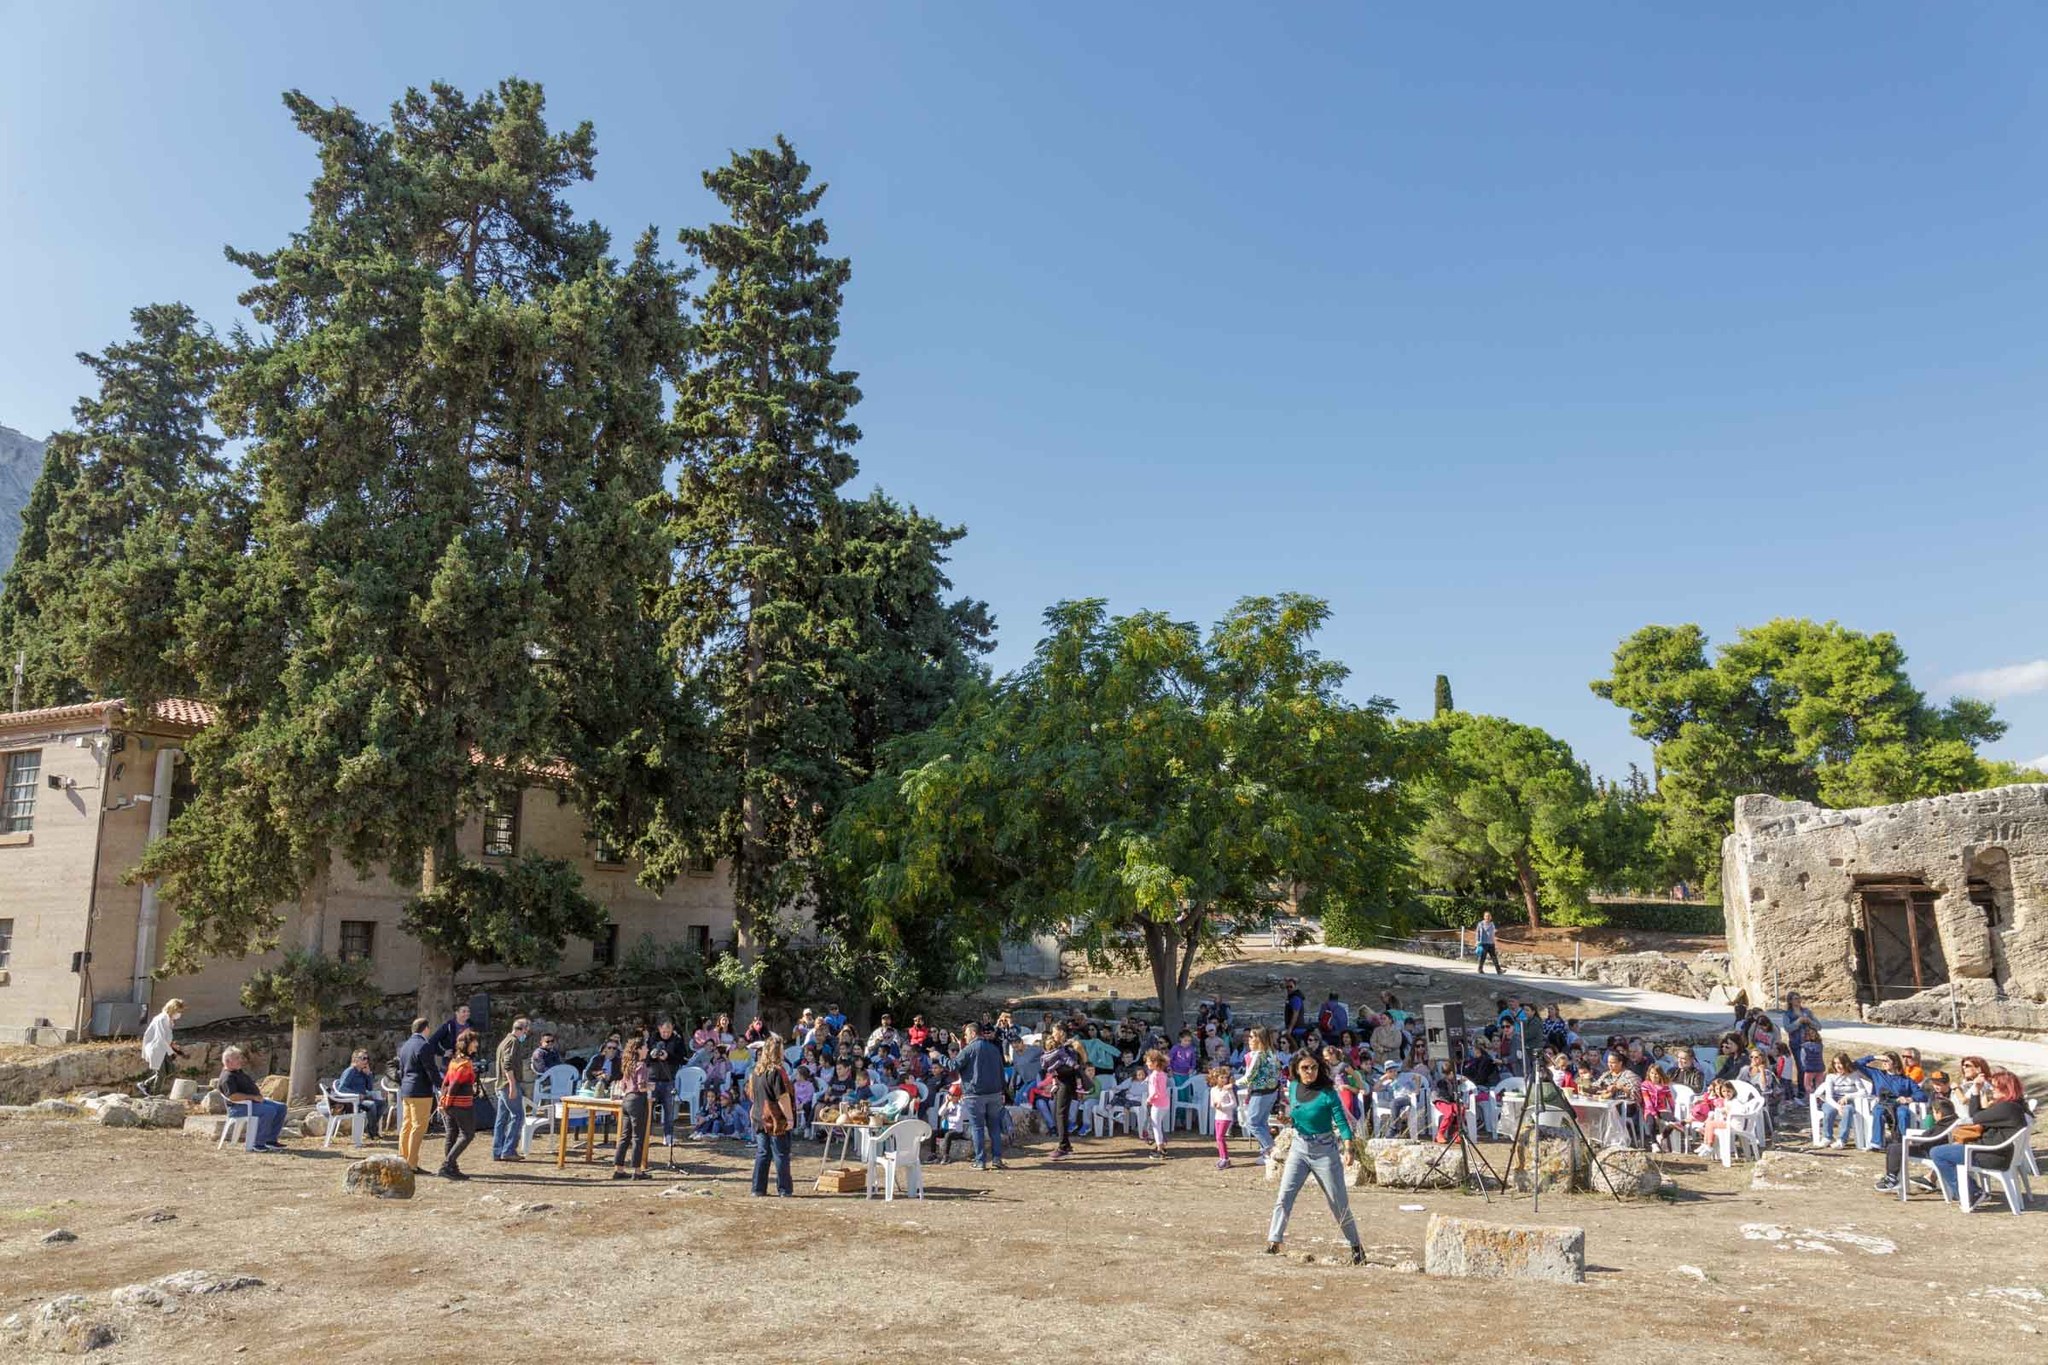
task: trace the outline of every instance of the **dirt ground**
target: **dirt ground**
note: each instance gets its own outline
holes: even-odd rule
[[[265,1286],[123,1320],[121,1340],[93,1357],[116,1363],[277,1357],[339,1361],[527,1357],[544,1342],[572,1342],[577,1359],[663,1362],[724,1353],[791,1361],[956,1360],[1351,1361],[1413,1360],[1480,1343],[1498,1359],[1746,1361],[1888,1357],[1957,1362],[2002,1349],[2036,1355],[2048,1316],[2048,1246],[2041,1212],[1960,1214],[1929,1195],[1904,1204],[1870,1190],[1876,1160],[1857,1153],[1794,1157],[1783,1179],[1807,1188],[1751,1190],[1751,1171],[1673,1158],[1676,1198],[1620,1206],[1602,1196],[1547,1194],[1538,1215],[1527,1199],[1363,1189],[1352,1194],[1372,1264],[1351,1268],[1315,1191],[1305,1191],[1283,1256],[1261,1254],[1274,1189],[1252,1161],[1218,1172],[1210,1145],[1180,1134],[1166,1163],[1144,1161],[1125,1136],[1083,1142],[1075,1160],[1050,1164],[1043,1137],[1012,1155],[1009,1171],[977,1173],[960,1163],[929,1169],[927,1199],[889,1203],[808,1193],[819,1149],[798,1144],[799,1197],[791,1201],[749,1199],[745,1150],[735,1143],[686,1143],[682,1171],[646,1184],[613,1184],[605,1167],[469,1163],[471,1183],[423,1179],[412,1202],[370,1202],[340,1192],[348,1152],[298,1140],[286,1156],[250,1156],[174,1132],[103,1129],[55,1119],[0,1123],[0,1317],[65,1292],[93,1294],[189,1268],[261,1276]],[[1441,1281],[1395,1266],[1420,1259],[1429,1212],[1585,1227],[1589,1281],[1577,1288]],[[61,1225],[78,1240],[45,1246],[40,1235]]]

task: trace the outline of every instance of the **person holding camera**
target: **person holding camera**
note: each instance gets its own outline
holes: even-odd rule
[[[677,1109],[675,1089],[676,1072],[687,1060],[686,1042],[677,1032],[672,1020],[664,1018],[658,1024],[654,1035],[647,1040],[645,1059],[652,1087],[652,1105],[660,1120],[663,1136],[673,1153],[674,1125]],[[676,1164],[671,1159],[670,1165],[673,1170]]]

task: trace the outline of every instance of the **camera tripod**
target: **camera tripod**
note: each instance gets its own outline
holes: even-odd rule
[[[1467,1102],[1460,1088],[1453,1101],[1457,1109],[1452,1141],[1442,1145],[1441,1149],[1430,1161],[1423,1172],[1415,1177],[1405,1188],[1417,1191],[1440,1175],[1442,1163],[1457,1149],[1465,1153],[1464,1177],[1458,1182],[1460,1189],[1468,1183],[1479,1191],[1486,1202],[1492,1200],[1485,1181],[1478,1173],[1480,1168],[1505,1192],[1506,1186],[1502,1177],[1489,1163],[1467,1134]]]
[[[1517,1160],[1523,1160],[1531,1175],[1532,1211],[1540,1210],[1542,1167],[1540,1155],[1541,1128],[1535,1120],[1543,1112],[1560,1113],[1577,1141],[1584,1145],[1593,1167],[1598,1168],[1617,1204],[1626,1202],[1601,1163],[1597,1147],[1589,1139],[1568,1102],[1557,1109],[1546,1110],[1541,1101],[1542,1087],[1552,1085],[1538,1057],[1530,1055],[1527,1070],[1535,1083],[1528,1091],[1512,1137],[1506,1172],[1511,1179]],[[1524,1160],[1520,1143],[1525,1127],[1531,1132],[1530,1158]]]

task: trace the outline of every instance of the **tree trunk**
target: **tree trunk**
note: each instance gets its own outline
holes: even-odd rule
[[[1182,980],[1179,970],[1179,936],[1169,932],[1169,926],[1147,922],[1142,929],[1147,960],[1160,1004],[1162,1027],[1170,1038],[1177,1035],[1183,1019]]]
[[[291,1039],[288,1090],[288,1102],[295,1107],[315,1103],[318,1093],[318,1057],[321,1023],[318,1015],[294,1018]],[[331,882],[331,854],[313,875],[301,892],[299,946],[302,951],[318,956],[324,949],[327,904]]]
[[[420,961],[416,1011],[433,1027],[452,1016],[455,1008],[454,961],[450,955],[422,941],[420,948]],[[425,893],[437,887],[442,871],[452,859],[453,837],[444,837],[428,849],[423,860],[421,876],[421,891]]]
[[[1536,875],[1526,850],[1518,850],[1514,858],[1517,880],[1524,899],[1529,929],[1533,930],[1540,928],[1539,905]]]
[[[759,951],[758,917],[765,912],[759,901],[772,879],[767,875],[771,844],[763,795],[749,784],[742,798],[741,842],[733,871],[735,894],[734,949],[747,976],[735,990],[733,1013],[736,1026],[743,1029],[760,1010],[760,994],[752,973]],[[761,638],[759,620],[765,600],[765,591],[757,583],[749,586],[745,676],[748,693],[748,762],[754,762],[753,748],[763,712],[757,683],[765,667],[765,647]],[[752,774],[742,773],[743,782]]]

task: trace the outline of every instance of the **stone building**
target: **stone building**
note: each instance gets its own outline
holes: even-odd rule
[[[176,906],[158,905],[154,887],[125,880],[151,838],[160,836],[182,796],[182,744],[208,720],[207,708],[197,703],[171,700],[142,715],[109,701],[0,714],[0,1041],[60,1041],[85,1036],[134,1033],[163,1000],[178,996],[188,1002],[188,1026],[244,1014],[239,987],[257,967],[275,965],[277,955],[217,960],[195,973],[155,981],[164,937],[176,926]],[[542,777],[471,821],[457,839],[460,853],[488,864],[530,850],[571,861],[587,892],[608,907],[614,925],[602,941],[569,943],[560,968],[573,972],[609,961],[644,935],[706,949],[729,942],[734,924],[730,880],[724,865],[699,867],[658,894],[640,885],[628,860],[591,840],[576,809]],[[379,871],[361,878],[339,862],[326,916],[324,952],[370,960],[375,986],[388,993],[417,986],[418,947],[398,926],[409,891]],[[490,982],[510,970],[472,965],[458,975],[458,985]],[[288,915],[282,942],[298,942],[293,907],[281,907]]]
[[[1733,831],[1723,845],[1723,900],[1733,974],[1753,1002],[1776,1002],[1795,989],[1827,1013],[1892,1022],[2023,1032],[2048,1030],[2048,785],[2032,784],[1930,798],[1888,806],[1839,811],[1757,795],[1737,799]]]

